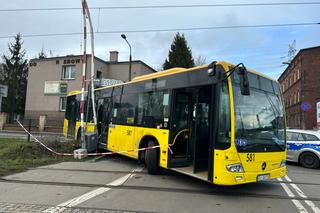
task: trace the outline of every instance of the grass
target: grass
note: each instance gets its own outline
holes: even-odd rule
[[[39,145],[33,142],[27,142],[26,140],[12,139],[0,138],[0,176],[3,176],[18,172],[24,171],[30,168],[65,161],[69,161],[73,160],[73,157],[66,157],[56,156],[52,154]],[[45,143],[51,148],[58,151],[63,152],[72,153],[73,148],[71,143],[50,142]]]

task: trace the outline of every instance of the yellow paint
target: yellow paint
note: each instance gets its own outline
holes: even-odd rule
[[[66,119],[64,119],[63,133],[64,137],[66,137],[67,139],[68,135],[68,120]]]
[[[168,154],[169,130],[163,129],[149,128],[129,126],[119,125],[112,125],[109,127],[108,138],[108,142],[107,149],[111,151],[125,151],[129,150],[138,149],[140,143],[145,136],[151,136],[155,138],[161,147],[160,148],[160,166],[167,169],[168,159]],[[133,158],[138,159],[138,151],[131,151],[120,154]]]
[[[264,174],[269,174],[271,179],[277,178],[285,176],[286,172],[286,167],[279,168],[281,161],[286,159],[286,152],[255,153],[255,162],[247,162],[247,153],[242,153],[232,152],[221,150],[215,150],[215,159],[214,165],[216,173],[214,174],[213,183],[220,185],[232,185],[248,183],[255,182],[257,181],[257,176]],[[236,163],[241,163],[244,169],[244,173],[237,173],[229,172],[226,167],[231,164],[235,164]],[[262,170],[262,166],[263,162],[266,162],[267,166],[265,170]],[[237,181],[236,178],[238,178],[240,177],[243,179]]]
[[[79,94],[81,94],[81,91],[77,90],[73,90],[69,92],[67,96],[71,96]]]
[[[223,150],[214,150],[214,171],[213,183],[221,185],[233,185],[254,182],[256,183],[257,175],[264,174],[270,174],[270,178],[276,178],[285,176],[286,172],[286,167],[279,168],[281,161],[286,159],[286,151],[281,152],[259,153],[255,153],[255,162],[247,162],[246,159],[248,153],[238,153],[234,143],[235,139],[235,128],[234,105],[233,90],[232,85],[231,78],[228,78],[229,99],[230,103],[231,132],[231,145],[229,149]],[[228,171],[226,167],[231,164],[235,164],[237,163],[241,163],[244,169],[244,173],[233,173]],[[219,62],[223,67],[225,71],[228,71],[230,64],[226,62]],[[263,172],[261,168],[263,162],[267,162],[267,169]],[[243,179],[237,182],[236,178]],[[254,73],[256,74],[265,77],[259,73]]]
[[[231,133],[231,147],[225,150],[214,150],[214,170],[213,183],[224,185],[232,185],[255,182],[258,174],[270,174],[270,178],[276,178],[285,176],[286,172],[286,167],[280,168],[279,167],[281,161],[286,159],[286,152],[273,153],[255,153],[255,162],[246,162],[247,153],[238,153],[234,143],[235,139],[235,122],[233,92],[231,78],[228,78],[229,99],[230,105]],[[140,143],[145,136],[151,136],[155,138],[161,147],[160,148],[160,156],[159,163],[161,167],[166,168],[168,167],[168,158],[169,130],[164,129],[148,128],[131,126],[117,125],[111,125],[108,131],[107,149],[111,151],[129,151],[121,153],[121,154],[138,160],[138,151],[130,151],[131,150],[138,149]],[[138,82],[177,74],[187,72],[196,71],[208,67],[208,65],[201,66],[195,67],[189,69],[181,68],[175,68],[160,72],[134,78],[132,81],[116,85],[99,88],[94,91],[97,91]],[[232,173],[227,170],[226,165],[240,163],[244,166],[244,173]],[[230,67],[235,66],[227,62],[216,62],[223,67],[226,73]],[[94,132],[94,127],[91,123],[87,123],[86,132]],[[274,80],[264,75],[253,70],[247,70],[250,72],[274,81]],[[80,122],[76,122],[75,133],[75,138],[77,138],[77,134],[80,127]],[[67,131],[68,125],[68,121],[65,121],[64,126],[64,135]],[[266,170],[262,171],[261,167],[263,162],[266,162],[267,166]],[[68,94],[73,95],[80,94],[80,91],[73,91]],[[133,119],[128,117],[127,122],[133,121]],[[180,133],[188,130],[182,130]]]

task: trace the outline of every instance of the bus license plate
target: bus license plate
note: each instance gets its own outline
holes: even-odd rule
[[[259,175],[258,174],[257,179],[258,183],[260,181],[268,180],[270,177],[270,175],[269,174],[262,174],[264,175]]]

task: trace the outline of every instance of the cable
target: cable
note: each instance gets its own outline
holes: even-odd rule
[[[301,5],[319,5],[320,3],[320,2],[283,2],[281,3],[246,3],[224,4],[215,4],[183,5],[160,5],[138,6],[117,6],[95,7],[88,8],[91,10],[96,10],[100,9],[104,10],[117,9],[152,9],[173,8],[193,8],[214,7],[239,7],[260,6],[280,6]],[[0,9],[0,12],[12,12],[33,11],[48,11],[69,10],[79,10],[82,8],[74,7],[63,7],[59,8],[22,8],[4,9]]]
[[[280,24],[250,25],[219,26],[200,27],[186,28],[181,28],[161,29],[157,29],[135,30],[124,30],[108,31],[104,31],[96,32],[96,34],[111,34],[130,33],[139,33],[160,32],[181,31],[188,31],[205,30],[209,30],[228,29],[249,28],[257,28],[274,27],[278,27],[299,26],[308,26],[320,24],[320,23],[312,22],[308,22],[310,23],[296,23]],[[21,36],[25,38],[30,37],[40,37],[61,36],[66,36],[77,35],[82,34],[79,32],[71,32],[67,33],[63,33],[41,34],[28,34]],[[4,36],[0,36],[0,39],[5,39],[15,37],[15,35],[8,35]]]

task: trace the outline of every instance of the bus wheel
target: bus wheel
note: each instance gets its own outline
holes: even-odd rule
[[[314,169],[319,167],[319,159],[314,153],[310,152],[304,152],[304,154],[303,152],[299,158],[299,162],[303,167],[310,168]]]
[[[153,148],[155,149],[147,149],[145,153],[145,161],[147,168],[148,173],[151,174],[156,175],[154,174],[159,174],[161,170],[159,166],[159,149],[157,148]],[[148,147],[157,146],[157,144],[155,141],[151,140],[150,140],[148,144]]]

